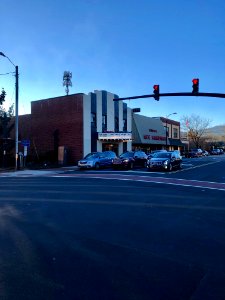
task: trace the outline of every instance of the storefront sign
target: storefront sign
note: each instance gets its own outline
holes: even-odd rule
[[[131,132],[123,133],[112,133],[106,132],[108,133],[98,133],[98,139],[101,140],[132,140],[132,134]]]
[[[166,137],[164,136],[158,136],[144,135],[144,139],[153,140],[165,141],[166,139]]]

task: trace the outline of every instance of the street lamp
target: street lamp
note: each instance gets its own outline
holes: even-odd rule
[[[167,151],[168,139],[168,130],[167,125],[168,117],[171,117],[169,116],[174,115],[178,113],[174,112],[166,116],[166,149]]]
[[[19,92],[18,94],[19,88],[19,79],[18,81],[19,75],[18,70],[18,66],[17,66],[12,62],[8,56],[7,56],[2,52],[0,52],[0,55],[7,58],[10,62],[15,68],[15,79],[16,77],[15,84],[15,119],[15,170],[19,169],[18,168],[18,110]]]

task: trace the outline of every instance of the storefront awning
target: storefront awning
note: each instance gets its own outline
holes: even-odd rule
[[[180,139],[176,139],[168,138],[169,144],[169,145],[174,146],[179,146],[184,147],[185,145],[185,143],[184,145]]]

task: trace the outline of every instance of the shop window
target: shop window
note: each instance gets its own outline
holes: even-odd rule
[[[173,128],[173,138],[178,138],[178,129],[177,128]]]

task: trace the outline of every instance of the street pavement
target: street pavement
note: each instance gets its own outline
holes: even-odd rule
[[[24,170],[0,173],[0,300],[122,300],[126,299],[143,300],[225,300],[225,245],[224,241],[225,231],[224,223],[225,217],[225,181],[224,177],[225,159],[217,159],[188,160],[183,170],[169,173],[141,170],[116,172],[112,170],[88,171],[80,171],[74,166],[55,169],[33,170]]]
[[[225,292],[225,245],[224,241],[225,231],[224,224],[225,214],[224,191],[213,189],[200,188],[134,180],[116,180],[88,177],[95,174],[108,176],[108,173],[71,171],[67,169],[64,173],[56,173],[52,176],[0,177],[0,299],[9,300],[106,300],[122,300],[126,299],[145,300],[203,300],[224,300]],[[121,172],[121,176],[128,176],[126,172]]]

